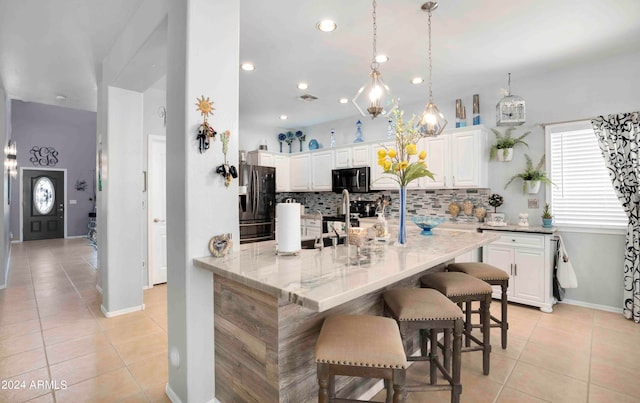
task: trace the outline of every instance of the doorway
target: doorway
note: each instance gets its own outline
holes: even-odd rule
[[[149,135],[148,144],[148,245],[149,267],[148,277],[150,286],[167,282],[167,240],[166,217],[166,137],[158,135]]]
[[[66,225],[65,210],[66,190],[65,183],[66,171],[58,170],[28,169],[23,168],[21,180],[22,189],[21,196],[21,228],[23,241],[49,239],[64,238],[66,234]]]

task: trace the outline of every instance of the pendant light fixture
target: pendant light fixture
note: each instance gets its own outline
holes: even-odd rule
[[[448,123],[444,116],[439,110],[433,101],[432,86],[432,62],[431,39],[431,20],[432,12],[437,9],[439,3],[429,1],[421,6],[421,10],[428,12],[428,50],[429,72],[429,101],[420,119],[418,126],[419,133],[424,137],[434,137],[439,135],[444,129]]]
[[[376,60],[377,53],[376,44],[377,46],[376,0],[373,0],[373,54],[371,66],[370,79],[367,83],[360,88],[352,101],[354,105],[363,116],[371,116],[372,119],[380,115],[384,116],[389,115],[391,111],[397,107],[397,103],[392,97],[389,87],[383,82],[379,68],[379,64]]]
[[[496,126],[517,126],[525,123],[526,117],[525,101],[522,97],[515,95],[511,95],[510,88],[510,79],[511,73],[508,73],[508,92],[506,96],[500,100],[496,106]]]

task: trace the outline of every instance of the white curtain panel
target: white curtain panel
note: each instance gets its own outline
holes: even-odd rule
[[[626,246],[624,268],[624,300],[623,313],[625,317],[640,324],[640,164],[639,160],[640,142],[640,112],[631,112],[597,117],[591,121],[615,191],[629,219],[626,240]]]

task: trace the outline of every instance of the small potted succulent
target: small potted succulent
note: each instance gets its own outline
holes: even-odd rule
[[[543,227],[547,228],[551,228],[552,227],[552,223],[553,217],[550,211],[550,206],[547,202],[545,205],[542,213]]]
[[[522,140],[531,133],[529,131],[518,137],[514,138],[510,135],[515,128],[510,126],[506,130],[504,135],[494,128],[491,129],[495,135],[496,139],[496,143],[492,145],[490,153],[490,160],[497,159],[498,161],[507,162],[512,160],[513,156],[513,148],[518,144],[523,144],[528,147],[528,144]]]
[[[539,191],[541,182],[549,184],[553,184],[551,180],[547,176],[546,172],[542,170],[545,162],[545,156],[543,155],[538,164],[534,167],[531,158],[525,153],[526,161],[526,169],[522,172],[511,177],[505,186],[505,190],[515,179],[519,178],[523,180],[523,193],[535,194]]]

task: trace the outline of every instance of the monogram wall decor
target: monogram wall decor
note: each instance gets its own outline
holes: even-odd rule
[[[41,147],[35,146],[28,152],[32,155],[29,160],[34,166],[55,166],[59,161],[58,156],[58,152],[52,147]]]

